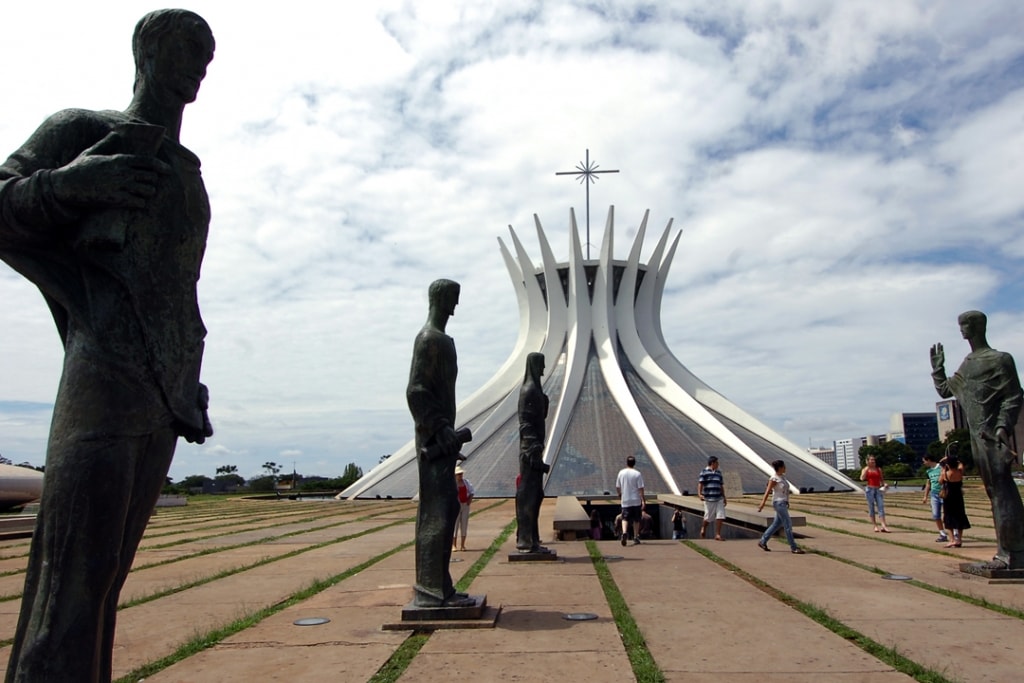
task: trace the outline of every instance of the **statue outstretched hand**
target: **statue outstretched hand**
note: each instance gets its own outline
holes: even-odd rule
[[[930,352],[931,365],[934,371],[944,370],[944,364],[945,360],[943,347],[941,343],[937,343],[931,347]]]

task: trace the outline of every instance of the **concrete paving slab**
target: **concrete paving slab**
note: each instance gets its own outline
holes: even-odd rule
[[[1024,621],[954,599],[904,582],[884,580],[877,574],[826,557],[813,555],[793,556],[787,553],[764,553],[746,543],[716,545],[715,553],[782,591],[802,601],[823,609],[835,618],[885,646],[894,648],[904,656],[965,683],[1013,680],[1024,667],[1024,653],[1010,645],[1024,640]],[[922,555],[915,549],[884,542],[871,545],[873,561],[894,562],[900,555]],[[809,540],[806,544],[839,556],[849,542],[844,536],[841,545],[832,546],[833,536],[824,534]],[[948,560],[940,555],[925,553],[919,559],[922,566],[945,564]],[[954,656],[936,643],[954,643]],[[1004,591],[1013,587],[997,587]]]
[[[279,645],[260,646],[220,644],[188,659],[189,667],[174,666],[146,678],[146,683],[251,683],[255,681],[283,681],[290,683],[324,681],[366,681],[389,659],[395,647],[389,645],[364,645],[283,647]]]
[[[610,570],[656,661],[665,672],[689,676],[719,676],[731,681],[737,675],[759,675],[761,681],[788,680],[797,673],[817,675],[816,680],[832,680],[833,673],[881,674],[895,671],[797,611],[783,605],[769,595],[729,571],[676,541],[654,541],[627,548],[634,562],[609,564]],[[705,542],[715,548],[753,545],[750,541]],[[680,656],[680,643],[688,644],[685,656]],[[790,556],[785,559],[799,560],[802,556]]]
[[[626,654],[606,651],[595,651],[548,653],[527,652],[497,661],[490,657],[477,654],[432,653],[421,651],[406,671],[403,680],[416,681],[449,681],[456,677],[461,680],[515,682],[560,681],[578,681],[585,677],[586,683],[620,683],[634,679]],[[430,640],[445,635],[449,632],[438,632]]]
[[[657,541],[623,549],[617,542],[599,542],[601,551],[624,559],[607,562],[668,681],[777,683],[783,681],[860,681],[894,683],[907,678],[680,543]],[[564,563],[509,563],[505,557],[515,544],[510,539],[473,582],[470,593],[488,593],[488,603],[504,605],[494,630],[433,634],[402,680],[447,681],[455,677],[482,680],[633,680],[631,670],[584,542],[551,543]],[[752,540],[698,543],[754,575],[807,602],[827,605],[841,620],[921,663],[965,682],[1013,679],[1024,666],[1012,646],[1021,641],[1020,620],[904,584],[889,586],[874,574],[823,556],[760,552]],[[369,679],[407,636],[383,631],[379,626],[397,616],[411,597],[414,557],[410,546],[153,677],[149,681],[211,681]],[[413,525],[407,522],[276,562],[120,612],[115,654],[116,675],[170,653],[178,643],[225,624],[251,610],[279,602],[319,578],[333,576],[412,540]],[[224,527],[194,543],[155,548],[171,536],[152,538],[138,558],[150,561],[228,545],[235,524],[262,540],[280,534],[282,529],[307,529],[297,536],[133,572],[124,595],[211,575],[220,568],[346,536],[352,524],[317,530],[342,510],[354,519],[379,512],[381,516],[359,522],[364,530],[411,517],[416,506],[405,502],[370,501],[321,505],[271,501],[233,505],[232,515],[202,512],[203,525],[219,519]],[[864,519],[862,497],[800,496],[795,504],[807,503],[806,546],[994,602],[1021,604],[1020,587],[998,586],[958,573],[959,555],[936,553],[926,507],[890,500],[890,518],[901,526],[893,535],[872,534]],[[469,552],[457,553],[452,575],[458,580],[513,517],[513,503],[479,500],[470,524]],[[197,518],[176,507],[173,518],[161,510],[150,529],[165,535],[180,524],[184,539]],[[977,535],[961,553],[990,555],[990,521],[979,518]],[[0,602],[0,638],[13,634],[18,602]],[[0,562],[25,562],[27,545],[0,545]],[[770,661],[745,653],[780,642],[795,643]],[[304,627],[292,625],[295,619],[312,616],[330,618],[328,625]],[[563,615],[584,610],[599,615],[595,621],[568,622]],[[542,507],[541,528],[550,530],[553,500]],[[252,524],[247,517],[266,516],[269,509],[282,516]],[[922,596],[939,602],[895,601],[894,597]],[[930,643],[914,638],[922,629],[937,635]],[[728,644],[704,650],[690,644],[707,641]],[[833,510],[850,518],[828,517],[815,510]],[[308,522],[295,523],[299,505]],[[0,649],[0,665],[5,663],[9,648]],[[817,522],[849,533],[822,530]],[[935,645],[955,641],[958,649]]]

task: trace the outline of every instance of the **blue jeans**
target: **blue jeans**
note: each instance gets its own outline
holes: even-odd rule
[[[762,536],[760,541],[761,545],[767,545],[768,541],[776,532],[781,527],[784,529],[787,541],[791,549],[796,549],[797,545],[793,537],[792,524],[789,512],[789,505],[788,501],[773,501],[772,505],[775,511],[775,517],[772,523],[766,530]]]
[[[939,497],[939,492],[931,491],[929,496],[930,500],[931,510],[933,520],[942,520],[942,506],[944,501]]]
[[[884,499],[884,495],[878,487],[865,487],[865,493],[868,506],[869,517],[874,518],[876,515],[876,507],[878,516],[885,518]]]

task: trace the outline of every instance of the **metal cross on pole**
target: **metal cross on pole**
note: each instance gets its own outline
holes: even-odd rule
[[[592,164],[589,157],[589,149],[587,149],[585,160],[576,166],[576,170],[565,172],[556,172],[555,175],[575,175],[580,183],[586,185],[586,242],[587,250],[586,259],[590,261],[590,226],[589,187],[591,183],[596,183],[597,178],[596,175],[603,173],[618,173],[619,169],[611,170],[596,170],[599,168],[597,164]]]

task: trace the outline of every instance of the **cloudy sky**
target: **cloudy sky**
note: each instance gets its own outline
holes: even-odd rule
[[[496,242],[512,225],[538,260],[532,214],[538,214],[560,259],[567,255],[569,209],[585,214],[584,189],[571,177],[554,175],[580,164],[587,148],[601,169],[621,169],[591,187],[591,213],[597,244],[609,204],[615,207],[620,259],[646,208],[656,229],[672,218],[683,233],[662,310],[666,339],[677,357],[707,383],[802,446],[887,430],[891,412],[934,409],[927,348],[942,340],[953,368],[968,348],[957,334],[956,315],[973,307],[988,312],[991,344],[1024,360],[1024,191],[1024,6],[1017,2],[685,2],[472,0],[251,3],[197,1],[185,5],[207,18],[217,39],[216,54],[196,103],[187,108],[181,141],[200,156],[214,214],[199,294],[208,334],[204,369],[216,435],[203,446],[180,444],[170,475],[176,479],[233,464],[248,478],[270,460],[304,473],[337,476],[350,461],[367,470],[412,437],[404,396],[412,339],[426,317],[426,285],[441,276],[463,283],[461,303],[448,328],[459,348],[461,397],[484,384],[510,353],[518,330],[518,305]],[[0,159],[16,149],[46,116],[62,108],[124,109],[130,98],[133,69],[129,37],[148,2],[7,3],[0,12],[4,91]],[[41,465],[62,356],[54,325],[37,290],[0,264],[0,454]]]

